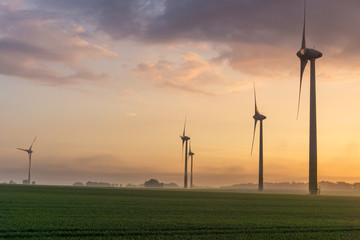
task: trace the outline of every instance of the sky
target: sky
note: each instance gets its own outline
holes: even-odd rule
[[[194,153],[194,184],[198,186],[223,186],[247,182],[257,183],[258,171],[259,128],[255,137],[254,153],[250,156],[253,128],[254,102],[253,83],[256,85],[258,109],[268,118],[264,122],[264,182],[308,182],[309,106],[309,67],[305,70],[301,99],[299,119],[296,119],[300,65],[296,53],[300,49],[303,19],[303,1],[273,0],[125,0],[119,1],[97,0],[0,0],[0,182],[14,181],[18,183],[27,178],[28,161],[26,153],[15,148],[28,148],[36,135],[32,160],[32,179],[39,184],[71,184],[77,181],[100,181],[122,184],[140,184],[151,178],[156,178],[161,182],[183,184],[184,166],[180,137],[186,116],[187,122],[187,133],[191,138],[191,146]],[[356,109],[360,101],[360,62],[359,1],[313,0],[307,3],[306,35],[308,47],[315,48],[324,54],[316,63],[317,88],[318,180],[360,182],[360,125],[360,114]]]

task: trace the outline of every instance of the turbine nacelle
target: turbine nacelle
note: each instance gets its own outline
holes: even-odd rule
[[[28,154],[32,154],[33,153],[32,148],[37,137],[35,137],[30,147],[28,148],[30,149],[16,148],[19,150],[27,152]]]
[[[190,137],[186,136],[180,136],[183,141],[187,141],[190,140]]]
[[[195,155],[195,153],[191,152],[189,152],[190,157],[191,156]]]
[[[259,113],[257,113],[252,117],[256,120],[261,120],[259,121],[266,119],[266,116],[263,115]]]
[[[33,151],[29,149],[16,148],[19,150],[27,152],[29,154],[33,153]]]
[[[321,52],[314,49],[306,48],[302,48],[304,49],[300,49],[297,53],[297,56],[303,61],[307,60],[311,60],[316,59],[322,57],[322,53]]]

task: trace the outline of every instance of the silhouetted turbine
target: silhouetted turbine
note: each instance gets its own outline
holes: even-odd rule
[[[32,149],[34,143],[37,137],[36,136],[32,143],[30,147],[28,148],[30,149],[16,148],[19,150],[27,152],[29,157],[29,162],[28,177],[28,184],[32,183],[31,182],[31,156],[33,152]]]
[[[297,55],[300,59],[300,85],[299,92],[298,107],[297,116],[299,115],[299,111],[301,91],[303,73],[309,59],[311,64],[310,69],[310,127],[309,150],[309,190],[310,194],[318,194],[317,164],[317,141],[316,118],[316,88],[315,65],[315,60],[321,57],[322,53],[314,49],[306,48],[305,31],[306,9],[306,0],[304,2],[304,15],[303,32],[301,48],[297,53]]]
[[[188,140],[190,140],[191,139],[187,136],[186,135],[185,131],[186,127],[186,118],[185,120],[183,132],[182,136],[181,134],[180,136],[182,140],[182,153],[184,149],[184,143],[185,145],[185,165],[184,182],[184,188],[185,188],[189,187],[187,185],[187,168],[188,146]]]
[[[189,152],[190,153],[188,153],[191,158],[191,175],[190,188],[193,188],[193,156],[196,154],[192,152],[191,149],[191,142],[190,140]]]
[[[252,145],[251,150],[251,154],[252,156],[254,142],[255,134],[256,129],[257,121],[260,121],[260,134],[259,153],[259,175],[258,186],[258,190],[261,191],[263,190],[263,123],[262,123],[265,118],[267,117],[261,114],[260,113],[257,107],[255,84],[254,86],[254,90],[255,108],[255,113],[253,117],[254,119],[254,128]]]

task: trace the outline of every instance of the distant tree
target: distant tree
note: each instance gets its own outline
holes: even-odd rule
[[[74,185],[72,186],[83,186],[85,185],[81,182],[76,182],[72,184]]]
[[[352,184],[344,182],[337,182],[336,185],[337,185],[337,189],[341,189],[346,190],[352,189]]]
[[[265,182],[264,185],[265,188],[270,189],[307,189],[308,185],[307,183],[297,182],[283,182],[277,183]],[[249,189],[257,189],[258,185],[253,183],[243,183],[239,184],[235,184],[230,186],[223,186],[220,188],[230,188]]]
[[[165,183],[164,182],[163,187],[170,188],[178,188],[179,186],[175,183],[167,183],[169,184]]]
[[[356,190],[360,191],[360,182],[352,184],[340,181],[341,182],[320,181],[319,184],[319,188],[322,190]],[[298,182],[288,182],[272,183],[266,182],[265,181],[264,186],[269,189],[307,189],[308,187],[308,183]],[[240,184],[236,184],[229,186],[224,186],[220,188],[239,188],[248,189],[253,188],[254,190],[257,186],[257,184],[251,183],[244,183]]]
[[[30,184],[28,180],[26,179],[24,179],[22,183],[25,184]]]
[[[337,187],[336,183],[331,182],[327,181],[322,181],[320,182],[319,183],[319,187],[323,190],[334,189],[338,188]]]
[[[353,189],[359,191],[360,189],[360,182],[355,182],[353,185]]]
[[[34,181],[32,181],[32,184],[35,185],[37,183]]]
[[[86,184],[86,186],[111,186],[111,184],[110,183],[102,182],[94,182],[88,181]]]
[[[238,188],[249,189],[253,189],[254,187],[254,190],[257,186],[257,184],[251,183],[243,183],[239,184],[234,184],[229,187],[230,188]],[[228,188],[225,186],[223,187],[221,188]]]
[[[164,184],[159,182],[159,181],[155,179],[151,179],[147,181],[144,183],[145,188],[146,187],[163,187]]]

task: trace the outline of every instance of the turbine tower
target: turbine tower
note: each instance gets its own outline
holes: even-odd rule
[[[254,119],[254,129],[252,145],[251,152],[251,156],[252,154],[253,148],[257,121],[260,121],[260,134],[259,153],[259,174],[258,187],[258,191],[263,191],[263,120],[267,117],[261,114],[260,113],[257,107],[255,84],[254,86],[254,90],[255,108],[255,113],[253,117]]]
[[[190,184],[190,188],[193,188],[193,156],[196,154],[192,152],[191,149],[191,142],[190,140],[189,152],[190,153],[188,153],[191,158],[191,177]]]
[[[32,143],[30,147],[28,148],[30,149],[16,148],[19,150],[27,152],[29,157],[29,162],[28,177],[27,183],[30,184],[31,184],[31,156],[33,152],[32,149],[34,143],[37,137],[36,136]]]
[[[188,151],[188,140],[190,140],[190,137],[186,136],[185,132],[186,126],[186,118],[185,120],[183,132],[182,136],[181,134],[180,136],[182,140],[182,151],[184,151],[184,143],[185,145],[185,166],[184,183],[184,188],[186,188],[188,187],[187,180],[187,167]]]
[[[301,91],[303,73],[309,60],[310,62],[310,123],[310,127],[309,150],[309,194],[318,194],[317,164],[317,141],[316,118],[316,88],[315,65],[315,60],[321,57],[322,53],[314,49],[308,48],[306,47],[305,32],[306,8],[306,0],[304,2],[304,16],[303,31],[301,49],[297,53],[297,55],[300,59],[300,85],[299,92],[298,107],[297,116],[299,115],[299,111]]]

